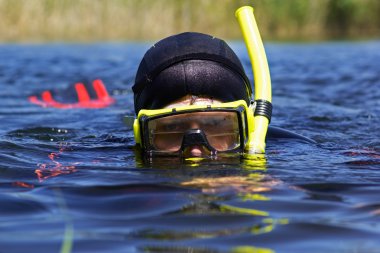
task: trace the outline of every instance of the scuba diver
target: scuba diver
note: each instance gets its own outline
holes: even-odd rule
[[[136,118],[134,129],[136,141],[147,154],[154,155],[182,155],[186,157],[215,156],[219,153],[232,152],[244,152],[248,139],[250,121],[253,115],[249,115],[253,103],[251,86],[239,59],[225,41],[202,33],[188,32],[171,36],[160,41],[151,47],[144,56],[139,66],[133,88]]]

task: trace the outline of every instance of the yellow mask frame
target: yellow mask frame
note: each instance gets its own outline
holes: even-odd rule
[[[145,109],[140,110],[136,119],[134,120],[133,127],[135,142],[143,148],[142,134],[144,131],[142,124],[143,118],[151,118],[158,117],[164,115],[169,115],[175,113],[182,113],[200,111],[205,111],[228,110],[234,110],[242,107],[244,108],[243,113],[245,114],[247,131],[248,136],[248,140],[245,145],[251,142],[250,138],[251,134],[254,130],[254,115],[253,113],[254,109],[254,105],[247,105],[246,101],[242,100],[237,101],[224,103],[212,104],[196,105],[180,106],[172,108],[156,109],[149,110]]]

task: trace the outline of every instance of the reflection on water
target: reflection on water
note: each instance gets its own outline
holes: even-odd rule
[[[39,181],[41,182],[51,177],[55,177],[63,174],[67,174],[74,173],[76,170],[75,165],[77,165],[77,163],[76,163],[69,165],[64,165],[58,161],[59,157],[63,154],[64,151],[68,149],[67,143],[60,143],[58,152],[51,152],[47,157],[51,160],[47,163],[44,163],[38,164],[38,168],[34,171],[37,176]]]
[[[226,156],[216,160],[144,159],[134,146],[133,133],[123,125],[122,119],[125,114],[133,114],[133,95],[130,90],[139,61],[148,46],[143,44],[53,45],[0,45],[0,76],[2,105],[0,111],[1,126],[0,131],[0,217],[0,252],[233,252],[237,253],[302,252],[379,252],[380,214],[379,190],[380,174],[378,168],[380,157],[380,143],[376,134],[380,125],[379,42],[360,43],[290,44],[267,45],[273,83],[274,114],[272,124],[294,131],[316,140],[317,144],[307,144],[293,140],[272,139],[268,142],[266,156]],[[70,83],[86,78],[102,78],[117,102],[112,107],[96,110],[60,110],[35,106],[26,101],[28,96],[47,88],[64,88]],[[249,73],[250,67],[243,43],[233,44]]]

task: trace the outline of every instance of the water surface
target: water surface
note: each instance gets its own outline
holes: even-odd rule
[[[0,251],[13,252],[364,252],[380,252],[380,143],[379,136],[380,114],[380,41],[350,43],[344,42],[313,44],[266,44],[272,77],[274,113],[271,124],[302,134],[315,140],[318,144],[307,144],[292,140],[272,140],[268,142],[266,158],[234,159],[197,164],[180,164],[176,161],[161,160],[152,164],[145,164],[135,152],[133,134],[121,121],[124,114],[133,114],[133,95],[130,88],[139,62],[149,44],[104,44],[82,45],[59,44],[39,45],[0,45],[0,125]],[[27,96],[51,88],[63,89],[75,81],[102,78],[117,102],[106,109],[79,109],[63,110],[39,107],[28,102]],[[243,43],[234,42],[233,46],[251,76],[249,61]]]

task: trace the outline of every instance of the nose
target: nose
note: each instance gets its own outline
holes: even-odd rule
[[[192,146],[189,151],[191,155],[191,156],[198,157],[202,156],[202,147],[198,146]]]
[[[181,148],[183,152],[184,157],[198,157],[209,156],[211,153],[212,148],[207,141],[206,137],[202,130],[198,129],[190,129],[185,132],[182,142]]]
[[[187,147],[184,151],[184,156],[187,157],[201,157],[206,155],[210,153],[206,148],[200,145],[194,145]]]

